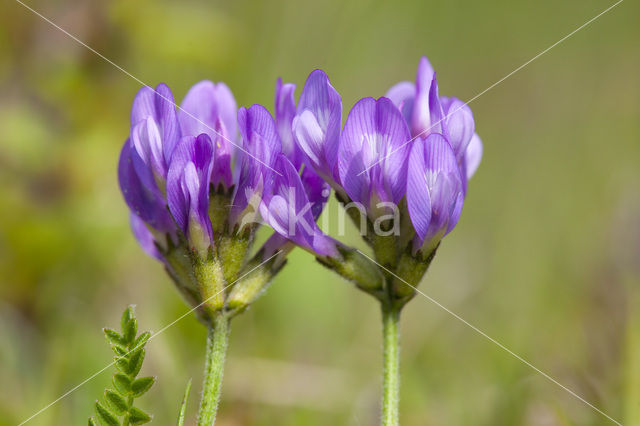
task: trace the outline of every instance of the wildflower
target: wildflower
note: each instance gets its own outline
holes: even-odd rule
[[[375,220],[385,205],[395,208],[404,196],[406,189],[408,146],[406,142],[409,138],[409,130],[400,112],[389,99],[383,97],[379,99],[365,98],[357,102],[350,112],[343,130],[338,151],[338,165],[340,180],[345,191],[351,200],[364,205],[371,219]]]
[[[422,57],[419,62],[417,71],[415,84],[410,82],[401,82],[393,86],[386,94],[402,112],[405,119],[411,130],[412,139],[425,138],[432,133],[440,133],[447,139],[455,155],[460,170],[463,189],[465,195],[468,180],[473,176],[480,162],[482,154],[482,143],[475,131],[473,115],[467,104],[454,97],[439,97],[435,71],[426,57]]]
[[[224,83],[214,83],[210,81],[201,81],[193,86],[188,92],[184,99],[178,112],[178,118],[183,135],[196,136],[203,133],[208,135],[215,147],[216,159],[212,173],[211,182],[215,188],[221,182],[226,188],[230,188],[233,183],[233,175],[232,164],[239,150],[237,123],[237,105],[232,93]]]
[[[208,134],[202,133],[198,137],[188,136],[182,138],[173,154],[168,175],[167,196],[169,209],[177,225],[187,240],[191,248],[195,250],[202,258],[206,258],[214,242],[212,226],[209,216],[209,187],[214,163],[215,149]]]
[[[296,113],[292,123],[292,130],[296,143],[305,155],[307,164],[313,168],[319,176],[334,186],[338,183],[337,166],[338,147],[340,138],[340,130],[342,118],[342,105],[340,96],[330,83],[326,74],[321,70],[316,70],[311,73],[306,81],[297,106]]]

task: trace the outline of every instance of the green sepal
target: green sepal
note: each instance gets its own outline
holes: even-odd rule
[[[139,335],[136,339],[133,345],[133,348],[138,349],[143,347],[151,337],[151,333],[147,331]]]
[[[122,415],[129,409],[129,405],[126,399],[118,393],[112,390],[108,389],[105,392],[105,398],[110,408],[118,415]]]
[[[127,343],[124,339],[119,333],[112,329],[108,328],[103,328],[103,331],[108,342],[112,345],[116,345],[122,347],[126,347]]]
[[[91,417],[88,420],[88,426],[99,426],[97,422]]]
[[[128,374],[129,365],[129,361],[126,357],[116,356],[114,360],[115,362],[116,368],[122,372]]]
[[[127,368],[126,373],[132,377],[137,376],[142,366],[143,361],[145,356],[145,349],[140,349],[133,352],[129,359]]]
[[[419,250],[414,256],[410,245],[400,257],[393,279],[392,288],[393,297],[402,303],[405,303],[413,297],[416,293],[415,289],[422,279],[429,267],[436,253],[438,246],[425,256]]]
[[[120,426],[120,423],[118,419],[115,414],[101,404],[100,402],[96,401],[95,406],[95,411],[98,418],[102,424],[109,426]]]
[[[122,315],[121,320],[121,329],[124,330],[126,329],[127,325],[131,319],[132,320],[135,317],[134,312],[134,307],[133,305],[129,305],[125,310]]]
[[[127,322],[127,323],[125,327],[123,327],[123,337],[129,346],[133,343],[136,337],[137,331],[137,321],[134,317]]]
[[[131,390],[131,380],[126,374],[122,373],[116,373],[113,377],[113,383],[117,391],[124,395],[128,394]]]
[[[187,384],[180,409],[179,414],[177,426],[184,426],[185,419],[186,415],[186,411],[188,399],[190,392],[192,382],[191,378]]]
[[[126,349],[118,345],[112,345],[111,347],[114,352],[117,356],[124,357],[126,357],[127,356],[129,351]]]
[[[135,407],[131,407],[129,411],[129,421],[131,425],[137,425],[147,423],[151,421],[151,416],[140,409]]]
[[[252,243],[253,237],[251,232],[242,232],[244,233],[229,235],[223,235],[218,239],[216,248],[222,265],[224,278],[227,283],[231,283],[236,280],[241,269],[245,262],[246,257],[249,252],[249,247]]]
[[[379,298],[386,297],[384,290],[385,278],[377,266],[357,250],[343,246],[337,246],[340,256],[336,257],[324,256],[317,256],[316,259],[325,266],[333,270],[344,278],[353,283],[360,289]]]
[[[131,385],[131,391],[134,397],[138,397],[142,395],[148,391],[155,382],[156,378],[154,377],[143,377],[135,380]]]

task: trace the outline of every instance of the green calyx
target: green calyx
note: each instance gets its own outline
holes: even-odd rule
[[[262,294],[275,275],[285,264],[286,250],[268,259],[261,250],[252,258],[247,260],[247,254],[250,250],[253,239],[254,229],[246,227],[243,231],[223,234],[216,239],[215,249],[210,249],[206,257],[188,248],[184,241],[177,245],[171,244],[163,254],[166,269],[184,299],[192,306],[197,307],[196,312],[202,322],[209,325],[217,313],[233,316],[243,311]]]
[[[353,283],[360,289],[379,298],[384,292],[384,276],[374,264],[357,250],[343,246],[338,246],[340,257],[318,256],[316,259],[325,266],[333,270],[347,280]]]
[[[267,262],[263,262],[264,254],[260,251],[246,266],[242,279],[234,286],[229,295],[227,301],[227,305],[234,315],[243,311],[261,295],[266,289],[274,277],[286,264],[285,251],[270,258],[269,257]]]
[[[335,194],[353,222],[363,233],[362,237],[373,252],[372,259],[355,249],[343,246],[338,247],[339,257],[318,256],[317,260],[322,264],[356,285],[360,289],[376,297],[384,305],[399,309],[415,295],[415,289],[425,274],[438,248],[438,242],[426,254],[421,251],[413,252],[411,243],[412,227],[408,219],[408,214],[404,200],[399,204],[400,212],[395,215],[383,215],[374,220],[355,208],[347,196]]]

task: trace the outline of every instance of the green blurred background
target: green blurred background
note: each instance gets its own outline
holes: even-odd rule
[[[444,243],[420,289],[624,424],[640,425],[640,10],[638,1],[628,0],[472,103],[477,129],[485,144],[484,160],[471,185],[460,224]],[[119,149],[128,132],[129,109],[139,84],[14,1],[0,3],[0,425],[16,425],[112,360],[100,328],[117,325],[124,306],[134,302],[142,329],[158,330],[188,310],[158,263],[143,254],[129,231],[127,210],[117,187],[116,166]],[[428,54],[438,73],[441,94],[469,99],[613,3],[601,0],[520,2],[463,0],[398,2],[329,0],[321,2],[279,1],[57,1],[29,0],[28,4],[149,85],[167,82],[179,101],[192,84],[202,79],[227,82],[241,106],[260,102],[271,108],[276,77],[302,85],[309,71],[323,67],[342,96],[346,113],[360,96],[381,96],[394,82],[413,79],[419,56]],[[319,266],[310,255],[298,250],[264,297],[233,323],[231,346],[218,425],[375,425],[378,420],[381,354],[378,304]],[[405,309],[403,321],[401,423],[409,425],[606,425],[608,420],[426,299],[418,296]],[[205,329],[189,316],[150,342],[144,373],[158,376],[158,383],[139,405],[155,414],[154,424],[173,425],[187,380],[194,379],[188,422],[194,422],[204,354]],[[29,425],[85,425],[93,402],[111,382],[107,370],[38,416]]]

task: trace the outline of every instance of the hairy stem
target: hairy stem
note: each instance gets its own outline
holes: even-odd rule
[[[197,424],[199,426],[210,426],[214,425],[221,394],[224,365],[229,339],[229,318],[224,315],[216,315],[213,320],[208,332],[203,388]]]
[[[399,426],[399,366],[399,326],[400,310],[385,303],[382,304],[383,328],[383,386],[382,409],[382,420],[381,422],[383,426]]]

